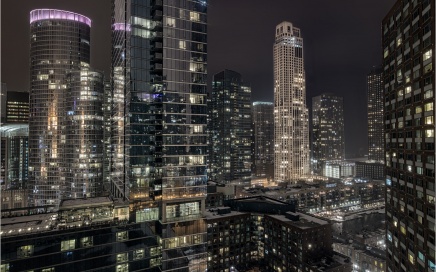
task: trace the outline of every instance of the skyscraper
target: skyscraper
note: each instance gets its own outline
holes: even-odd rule
[[[211,152],[210,156],[211,164],[210,168],[212,180],[222,183],[228,183],[233,181],[246,182],[250,182],[251,172],[251,111],[251,88],[246,86],[243,82],[242,77],[239,73],[229,70],[225,70],[214,75],[212,85],[212,91],[210,108],[211,112]]]
[[[309,173],[309,155],[308,110],[306,104],[306,97],[305,76],[303,52],[303,39],[299,28],[294,27],[291,22],[283,22],[276,26],[275,41],[273,48],[274,56],[274,136],[275,142],[274,155],[275,181],[294,182],[304,175]]]
[[[274,176],[274,103],[257,101],[252,103],[252,113],[254,140],[254,174],[259,177],[273,178]]]
[[[315,169],[319,174],[322,167],[323,162],[330,160],[344,160],[345,158],[344,123],[343,98],[330,93],[326,93],[312,98],[312,142],[312,149]]]
[[[4,189],[22,189],[26,188],[28,179],[28,158],[29,154],[28,149],[28,124],[6,124],[1,126],[0,130],[1,142],[1,151],[0,155],[1,161],[1,170],[0,181],[5,185]]]
[[[202,216],[205,206],[207,177],[206,166],[207,141],[206,132],[207,108],[206,104],[207,88],[207,38],[207,1],[113,0],[112,23],[112,80],[113,98],[112,129],[111,189],[113,196],[128,199],[136,209],[137,220],[156,220],[149,225],[160,238],[162,249],[161,270],[168,271],[205,270],[206,266],[205,244],[206,240],[206,230]]]
[[[384,136],[383,130],[384,125],[383,112],[384,102],[383,98],[382,73],[382,67],[373,67],[367,77],[367,102],[368,124],[368,146],[369,150],[368,155],[368,160],[374,160],[378,162],[384,162],[384,142],[383,144]]]
[[[66,198],[72,198],[93,197],[102,195],[103,191],[103,154],[104,148],[103,137],[104,129],[103,102],[104,98],[103,77],[103,73],[89,69],[85,66],[81,66],[81,70],[72,70],[67,73],[67,85],[68,93],[64,94],[65,98],[66,124],[66,144],[63,153],[67,155],[64,157],[67,167],[66,182],[64,194]]]
[[[68,11],[49,9],[39,9],[30,11],[30,73],[31,79],[30,102],[29,131],[29,163],[30,205],[39,206],[51,206],[56,210],[63,198],[90,196],[96,196],[94,189],[95,185],[90,185],[89,181],[100,183],[101,175],[91,170],[101,164],[100,151],[98,151],[102,138],[93,133],[101,129],[102,116],[101,112],[101,95],[100,86],[101,74],[97,80],[88,78],[92,72],[89,67],[90,57],[90,35],[91,21],[88,17]]]
[[[398,0],[383,20],[382,25],[384,108],[385,131],[386,201],[387,271],[435,271],[435,123],[435,84],[435,56],[434,52],[435,44],[435,1],[426,0],[418,1]]]
[[[6,122],[10,124],[13,123],[28,123],[29,115],[29,92],[16,92],[8,91],[6,101]]]

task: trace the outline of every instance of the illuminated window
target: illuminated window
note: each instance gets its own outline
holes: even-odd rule
[[[157,266],[161,264],[161,258],[153,258],[155,259],[150,259],[150,267]]]
[[[123,241],[128,239],[128,233],[127,231],[123,231],[121,232],[117,232],[116,235],[116,241]]]
[[[128,260],[128,253],[127,252],[123,253],[117,254],[116,262],[119,263],[123,262],[127,262]]]
[[[144,249],[137,249],[139,250],[134,250],[133,253],[133,260],[136,260],[143,259],[145,254],[144,255],[145,251]]]
[[[397,40],[397,47],[401,45],[402,44],[402,40],[400,36]]]
[[[433,109],[433,102],[429,102],[431,103],[426,103],[424,107],[425,111],[432,111]]]
[[[34,252],[34,246],[32,245],[25,245],[27,246],[22,246],[18,248],[17,253],[17,257],[19,258],[23,258],[32,256]]]
[[[161,252],[160,247],[151,247],[150,250],[150,256],[155,256],[160,255]]]
[[[41,272],[55,272],[55,268],[45,268],[47,269],[42,269]]]
[[[88,247],[93,245],[93,237],[84,237],[80,239],[80,243],[81,247]]]
[[[417,106],[415,109],[415,113],[418,114],[416,113],[421,113],[422,111],[422,107],[421,106]]]
[[[424,61],[432,57],[432,49],[431,49],[427,51],[423,54],[423,61]]]
[[[425,117],[425,124],[430,124],[430,125],[434,123],[434,117],[432,116],[429,116]]]
[[[387,47],[384,51],[384,58],[386,58],[389,54],[389,50]]]
[[[433,90],[428,90],[424,93],[424,97],[425,99],[433,97]]]
[[[425,130],[425,137],[434,137],[434,130],[432,129],[429,129]]]
[[[197,12],[191,11],[190,14],[190,20],[192,21],[199,22],[200,20],[200,14]]]
[[[404,96],[403,95],[403,90],[399,90],[397,93],[398,97]]]
[[[71,239],[73,240],[69,240],[61,241],[61,251],[65,251],[75,249],[75,239]]]
[[[186,49],[186,41],[179,41],[179,48],[182,49]]]
[[[0,272],[7,272],[11,271],[9,269],[9,264],[1,264],[0,267]]]
[[[174,18],[170,18],[166,17],[165,20],[165,24],[166,26],[175,27],[176,23],[176,20]]]
[[[116,272],[127,272],[129,271],[129,267],[128,263],[124,263],[126,264],[121,264],[116,266]]]
[[[411,86],[409,86],[405,88],[405,92],[406,94],[410,93],[412,89]]]
[[[413,264],[414,262],[414,256],[412,254],[408,254],[408,256],[409,262]]]

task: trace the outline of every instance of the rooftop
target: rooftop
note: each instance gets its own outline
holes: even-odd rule
[[[329,223],[328,221],[322,220],[312,216],[297,212],[295,213],[289,212],[285,214],[287,215],[268,215],[271,217],[275,219],[296,227],[303,229],[311,228],[324,225],[328,225]],[[299,219],[292,219],[288,216],[293,216]]]

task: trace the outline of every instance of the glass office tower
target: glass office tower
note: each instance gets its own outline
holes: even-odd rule
[[[66,198],[72,198],[93,197],[102,195],[103,189],[103,159],[104,143],[102,142],[104,130],[103,111],[103,98],[104,94],[103,79],[103,74],[83,66],[82,65],[81,70],[71,71],[67,74],[67,86],[68,92],[65,96],[66,124],[66,130],[65,161],[67,165],[66,174],[66,184],[64,194]]]
[[[252,113],[254,141],[254,156],[253,160],[254,164],[254,174],[258,177],[274,178],[274,103],[270,102],[265,102],[257,101],[252,103]]]
[[[435,271],[435,265],[435,109],[435,27],[435,1],[426,0],[418,1],[398,0],[383,20],[382,25],[384,105],[386,186],[386,264],[388,272],[407,271]]]
[[[274,146],[274,177],[276,181],[283,182],[296,182],[300,177],[309,173],[309,129],[308,110],[306,104],[306,92],[303,47],[303,40],[300,29],[295,27],[289,22],[283,22],[276,26],[275,32],[275,42],[273,47],[274,59]]]
[[[67,129],[65,103],[67,88],[66,73],[70,70],[80,70],[83,65],[89,65],[90,59],[90,34],[91,20],[82,15],[67,11],[48,9],[37,9],[30,12],[30,79],[31,84],[30,93],[29,140],[29,163],[30,205],[39,206],[52,206],[55,210],[59,206],[65,187],[67,170],[66,157]]]
[[[239,73],[229,70],[225,70],[214,75],[212,85],[212,91],[211,102],[209,107],[211,111],[210,122],[211,132],[211,150],[210,155],[211,165],[210,169],[212,179],[217,182],[222,183],[238,182],[249,183],[251,179],[251,163],[252,159],[251,152],[252,133],[251,128],[252,123],[251,116],[251,88],[247,86],[243,82],[242,77]]]
[[[339,96],[329,93],[325,93],[312,98],[312,150],[315,169],[312,169],[318,174],[322,174],[322,166],[325,161],[332,160],[338,160],[340,161],[345,159],[344,123],[343,98]]]
[[[112,70],[113,106],[112,119],[111,190],[114,196],[129,199],[132,206],[137,208],[137,221],[142,216],[140,212],[144,209],[145,220],[157,220],[155,230],[160,239],[162,250],[161,269],[165,271],[204,271],[206,267],[205,243],[206,231],[202,217],[205,204],[207,175],[206,170],[206,154],[207,148],[206,129],[207,109],[206,105],[207,47],[206,39],[207,5],[205,1],[137,0],[113,0],[112,29]]]

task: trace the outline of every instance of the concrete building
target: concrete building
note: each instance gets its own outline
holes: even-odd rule
[[[322,172],[323,176],[329,177],[332,178],[336,178],[338,179],[344,177],[354,177],[356,174],[356,165],[354,162],[344,161],[324,161],[322,165]]]
[[[263,102],[257,101],[252,103],[252,113],[254,140],[254,157],[253,155],[254,169],[253,174],[258,177],[264,177],[268,179],[273,179],[274,175],[274,104],[270,102]]]
[[[161,263],[161,245],[149,224],[136,217],[135,213],[129,214],[129,203],[113,201],[106,197],[98,198],[92,198],[63,201],[57,213],[44,213],[8,218],[2,217],[1,242],[1,271],[45,271],[115,271],[119,272],[138,271],[161,271],[159,267]]]
[[[332,160],[345,160],[345,154],[344,123],[343,98],[329,93],[325,93],[312,98],[312,157],[315,167],[314,172],[320,174],[324,162]]]
[[[338,253],[342,254],[348,257],[353,265],[353,271],[360,272],[372,271],[370,272],[386,272],[386,260],[378,255],[363,247],[356,247],[352,244],[335,242],[333,245],[333,250]]]
[[[435,71],[435,0],[412,1],[398,0],[386,15],[382,22],[383,73],[384,97],[386,190],[387,271],[430,271],[435,270],[435,142]]]
[[[252,129],[251,106],[251,88],[244,83],[240,74],[230,70],[225,70],[214,75],[212,85],[212,92],[209,110],[211,111],[210,116],[210,164],[211,179],[217,182],[224,183],[236,182],[249,183],[251,178],[252,158]]]
[[[208,271],[231,271],[236,269],[240,271],[285,271],[351,271],[351,263],[347,263],[346,258],[341,258],[333,254],[331,244],[331,225],[326,221],[307,215],[295,212],[295,205],[265,197],[253,197],[225,201],[226,207],[211,209],[206,216],[206,220],[208,227]]]
[[[283,22],[276,26],[275,33],[275,42],[273,47],[274,73],[274,167],[274,177],[276,181],[283,182],[290,182],[295,183],[300,177],[309,173],[309,129],[308,110],[306,104],[306,91],[303,49],[303,40],[300,29],[295,27],[289,22]]]

